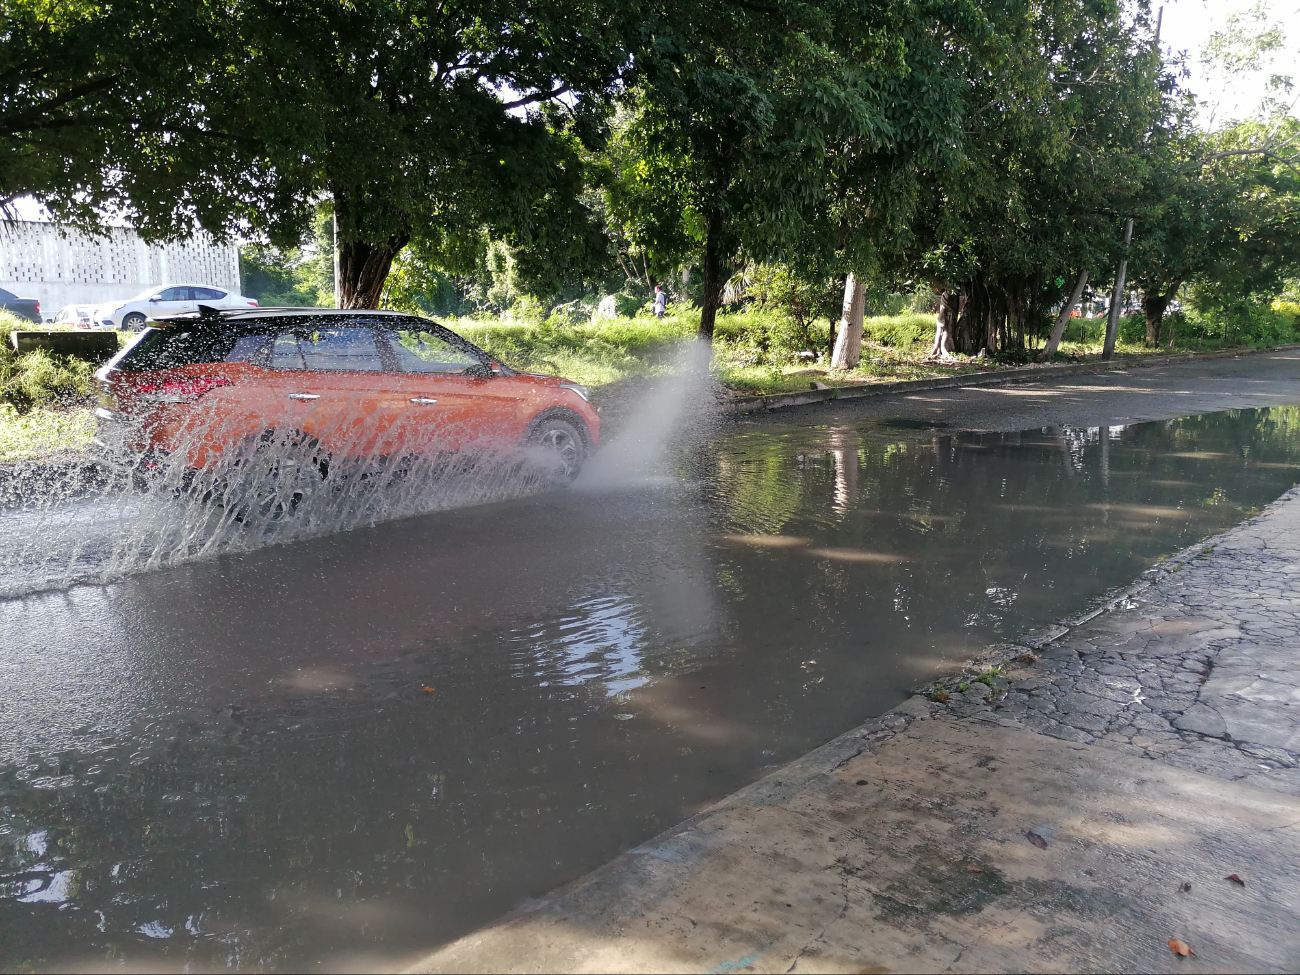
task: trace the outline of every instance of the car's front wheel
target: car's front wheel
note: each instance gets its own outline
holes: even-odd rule
[[[146,320],[146,316],[137,312],[126,314],[122,321],[122,329],[129,331],[134,331],[139,330],[144,327]]]
[[[563,416],[549,416],[537,421],[529,432],[525,445],[528,462],[533,471],[554,486],[560,486],[575,480],[587,456],[587,441],[575,422]]]

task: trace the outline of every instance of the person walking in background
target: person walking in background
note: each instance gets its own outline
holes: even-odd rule
[[[653,302],[653,311],[655,316],[662,319],[665,315],[667,298],[666,294],[660,286],[656,285]]]

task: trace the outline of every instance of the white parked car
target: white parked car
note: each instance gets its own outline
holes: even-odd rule
[[[137,330],[143,327],[146,320],[172,317],[183,314],[197,312],[200,305],[224,309],[258,307],[257,301],[232,291],[203,285],[181,284],[169,284],[153,287],[126,301],[111,301],[98,306],[95,313],[96,326],[104,329]]]
[[[54,324],[84,328],[94,328],[94,318],[97,306],[85,304],[80,305],[68,305],[61,308],[51,321]]]

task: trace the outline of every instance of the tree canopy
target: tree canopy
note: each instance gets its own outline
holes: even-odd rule
[[[337,248],[342,303],[371,308],[396,295],[449,288],[557,302],[666,283],[701,307],[700,333],[711,336],[719,310],[754,281],[774,282],[820,308],[845,286],[874,294],[931,287],[941,310],[941,349],[970,354],[1022,348],[1045,335],[1055,310],[1089,279],[1103,285],[1121,256],[1130,259],[1154,344],[1161,341],[1161,319],[1180,289],[1217,305],[1277,293],[1297,271],[1297,125],[1277,99],[1267,107],[1275,117],[1201,132],[1178,65],[1162,56],[1149,0],[420,0],[200,0],[184,5],[125,0],[8,0],[0,18],[0,203],[31,194],[63,220],[92,229],[116,211],[155,239],[205,230],[280,247]],[[1268,23],[1252,34],[1237,24],[1209,54],[1242,71],[1278,40]],[[1124,250],[1123,226],[1133,220],[1132,246]]]

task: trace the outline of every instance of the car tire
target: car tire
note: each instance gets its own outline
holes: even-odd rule
[[[137,331],[144,327],[146,320],[146,316],[137,312],[126,314],[122,320],[121,324],[123,329],[129,331]]]
[[[260,435],[248,437],[230,459],[222,463],[219,471],[204,492],[203,498],[229,511],[234,520],[243,522],[253,518],[277,520],[288,516],[329,477],[331,459],[316,439],[297,431],[281,431],[271,427]]]
[[[588,451],[588,437],[584,436],[582,421],[575,417],[571,419],[562,413],[540,416],[533,422],[525,439],[525,454],[530,473],[551,487],[560,487],[572,482],[578,475],[586,459]]]

